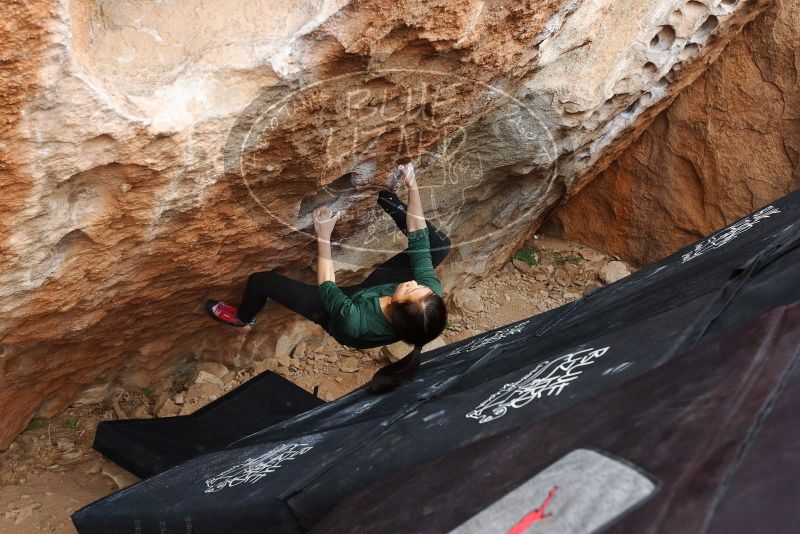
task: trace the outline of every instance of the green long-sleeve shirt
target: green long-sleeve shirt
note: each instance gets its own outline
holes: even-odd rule
[[[329,315],[328,331],[342,344],[356,348],[369,348],[393,343],[399,339],[380,308],[379,297],[392,295],[399,283],[386,283],[362,289],[354,293],[349,298],[333,281],[324,281],[319,287],[323,303]],[[413,279],[419,283],[430,288],[439,296],[443,296],[442,286],[436,276],[432,262],[430,251],[429,233],[427,227],[408,234],[409,245],[407,250],[413,270]]]

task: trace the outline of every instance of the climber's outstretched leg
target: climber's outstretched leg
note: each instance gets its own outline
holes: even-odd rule
[[[237,308],[218,301],[208,301],[206,305],[207,310],[214,319],[236,327],[246,326],[255,322],[254,317],[265,305],[270,298],[297,313],[326,328],[328,316],[323,304],[318,288],[315,286],[296,281],[271,271],[252,273],[248,278],[240,306]]]

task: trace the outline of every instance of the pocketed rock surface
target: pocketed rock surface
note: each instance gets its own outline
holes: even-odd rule
[[[666,110],[650,126],[613,164],[554,214],[550,225],[562,238],[580,241],[617,254],[634,264],[646,264],[671,253],[727,225],[800,187],[800,3],[795,0],[777,0],[756,20],[747,26],[721,57]]]
[[[260,372],[272,370],[310,392],[315,391],[324,400],[332,400],[366,383],[375,371],[390,362],[386,348],[348,351],[309,322],[305,327],[289,331],[276,348],[280,356],[266,360],[258,360],[240,368],[229,367],[219,362],[202,362],[186,374],[162,379],[151,388],[117,391],[108,402],[69,406],[63,413],[51,418],[34,420],[0,457],[0,534],[75,533],[68,516],[76,509],[136,481],[135,477],[90,449],[95,430],[99,421],[188,414],[232,390]],[[601,286],[600,271],[615,259],[587,247],[556,239],[536,236],[522,246],[538,258],[538,265],[517,267],[511,262],[474,286],[454,288],[458,305],[449,308],[449,323],[440,341],[451,343],[563,305]],[[408,351],[407,347],[396,351],[402,355]]]

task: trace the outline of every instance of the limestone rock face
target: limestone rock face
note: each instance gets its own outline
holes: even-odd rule
[[[555,214],[551,228],[564,237],[581,241],[640,265],[654,261],[728,224],[800,186],[800,56],[797,52],[800,41],[800,4],[791,0],[780,0],[736,37],[717,62],[676,100],[618,160]]]
[[[340,282],[359,281],[370,268],[404,246],[387,217],[374,206],[375,192],[397,181],[390,172],[399,160],[415,159],[428,215],[451,236],[454,246],[439,274],[448,290],[506,262],[514,246],[537,226],[546,211],[612,161],[684,87],[701,74],[742,26],[767,6],[769,0],[528,0],[428,0],[351,2],[347,0],[167,0],[156,2],[121,0],[11,0],[2,4],[0,143],[0,407],[6,424],[0,429],[0,449],[35,415],[52,416],[83,391],[104,383],[140,388],[198,358],[235,366],[274,350],[278,336],[295,317],[271,303],[251,329],[228,329],[205,318],[201,303],[210,296],[236,302],[248,272],[275,269],[311,283],[314,253],[310,214],[315,206],[327,202],[343,214],[334,237]]]

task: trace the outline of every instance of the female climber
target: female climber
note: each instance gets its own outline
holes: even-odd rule
[[[388,391],[409,380],[419,366],[422,347],[440,335],[444,328],[447,317],[441,285],[433,269],[448,255],[450,240],[425,220],[413,165],[409,163],[398,167],[408,191],[408,207],[394,193],[384,190],[378,195],[378,203],[392,218],[397,226],[408,238],[408,249],[383,263],[360,284],[340,287],[336,285],[330,242],[332,232],[339,215],[333,216],[328,206],[322,206],[314,210],[314,224],[317,236],[317,286],[303,284],[271,271],[253,273],[248,278],[239,308],[214,300],[206,301],[206,310],[213,319],[235,327],[243,327],[255,323],[254,318],[270,298],[318,324],[343,345],[361,349],[385,345],[402,340],[414,346],[413,350],[402,359],[379,370],[372,378],[368,389],[375,393]]]

